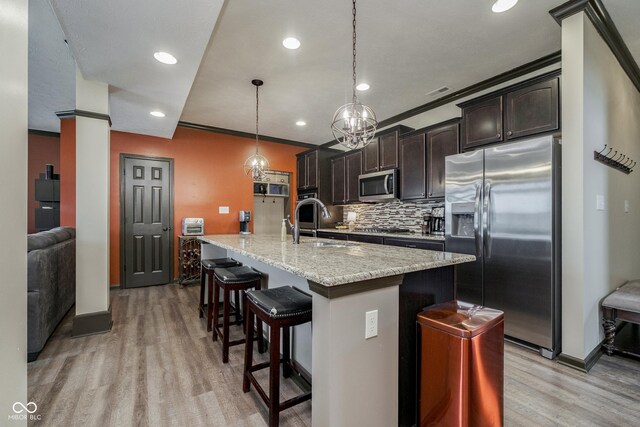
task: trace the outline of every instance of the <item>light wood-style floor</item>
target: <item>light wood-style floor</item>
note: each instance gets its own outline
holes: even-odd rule
[[[265,426],[266,408],[254,391],[244,395],[241,389],[243,346],[232,347],[229,364],[221,364],[220,343],[213,343],[197,313],[198,285],[180,288],[176,285],[112,291],[113,330],[107,334],[71,339],[71,313],[60,325],[37,360],[28,366],[29,400],[37,403],[42,420],[31,424],[50,426]],[[505,359],[505,425],[510,426],[640,426],[640,362],[620,357],[603,356],[588,375],[541,357],[530,351],[507,343]],[[281,426],[309,426],[311,422],[311,403],[306,402],[282,413]],[[282,391],[284,399],[299,393],[298,387],[289,380],[285,380]],[[267,384],[266,369],[260,383]]]

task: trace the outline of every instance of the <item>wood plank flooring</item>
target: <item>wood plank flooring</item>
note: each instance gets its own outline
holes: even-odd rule
[[[70,339],[72,312],[60,325],[37,360],[28,366],[29,400],[37,403],[41,421],[32,421],[31,425],[56,426],[266,426],[267,410],[255,391],[245,394],[241,390],[243,346],[231,347],[230,364],[222,364],[220,343],[213,343],[202,321],[197,317],[198,286],[179,288],[176,284],[112,292],[113,329],[109,334]],[[603,356],[588,375],[541,357],[530,351],[508,343],[505,347],[505,426],[640,426],[640,362],[616,356]],[[311,422],[311,403],[307,402],[281,413],[281,426],[309,426]],[[282,400],[299,393],[299,388],[290,380],[283,380]],[[259,379],[266,386],[267,370]]]

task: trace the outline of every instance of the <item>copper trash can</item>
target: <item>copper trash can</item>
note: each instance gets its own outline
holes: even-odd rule
[[[434,426],[503,426],[504,342],[504,314],[500,311],[459,301],[451,301],[429,307],[417,315],[418,329],[418,348],[420,352],[418,361],[419,395],[419,427]]]

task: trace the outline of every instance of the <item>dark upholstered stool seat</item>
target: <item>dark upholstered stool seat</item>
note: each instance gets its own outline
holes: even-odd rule
[[[231,258],[219,258],[217,259],[205,259],[201,261],[202,267],[208,269],[223,268],[236,266],[240,266],[242,264],[237,261]]]
[[[218,281],[229,284],[236,284],[250,282],[260,279],[261,276],[259,272],[248,266],[236,266],[238,267],[216,268],[214,272],[215,277]]]
[[[311,312],[312,308],[312,297],[308,294],[290,286],[275,288],[257,291],[247,291],[247,298],[272,318],[280,318],[305,314]]]
[[[233,267],[242,265],[241,263],[232,258],[218,258],[214,259],[205,259],[201,260],[200,299],[198,310],[199,312],[199,317],[207,316],[207,332],[212,331],[212,318],[213,314],[212,299],[214,276],[214,270],[217,268]],[[205,286],[207,286],[207,278],[208,280],[208,296],[206,304],[205,302]],[[239,293],[236,293],[236,301],[239,301]],[[237,315],[237,311],[233,313]]]
[[[292,286],[285,286],[271,289],[246,291],[246,298],[247,330],[253,330],[254,313],[258,321],[262,320],[269,326],[270,348],[269,362],[253,365],[253,337],[248,335],[246,341],[243,386],[243,392],[248,392],[252,383],[269,409],[269,427],[275,427],[279,426],[279,416],[280,412],[311,398],[310,391],[289,399],[281,403],[279,387],[280,383],[280,363],[282,363],[284,378],[289,377],[294,369],[291,359],[291,350],[290,331],[291,327],[312,321],[312,296]],[[269,389],[267,395],[257,381],[253,373],[264,368],[269,368]],[[280,355],[280,339],[282,329],[282,359]]]
[[[227,363],[229,356],[229,347],[245,343],[245,338],[230,341],[229,337],[230,295],[231,292],[236,292],[236,305],[235,309],[236,315],[236,324],[240,324],[238,313],[241,306],[246,307],[246,297],[244,292],[253,289],[259,290],[261,287],[261,281],[262,277],[261,273],[248,266],[235,266],[237,267],[219,268],[214,269],[214,284],[213,305],[214,309],[213,318],[213,326],[212,339],[216,342],[219,335],[222,341],[222,356],[223,363]],[[218,319],[220,295],[221,290],[223,293],[223,305],[222,324],[218,324]],[[263,351],[262,334],[262,322],[257,322],[257,326],[260,351]],[[253,328],[244,331],[247,336],[253,337]],[[243,319],[245,321],[248,314],[245,308]],[[242,298],[237,296],[241,292]]]

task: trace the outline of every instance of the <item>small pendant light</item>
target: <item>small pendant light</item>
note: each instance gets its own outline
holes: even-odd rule
[[[255,79],[250,82],[256,87],[256,149],[255,154],[251,155],[244,163],[244,170],[247,175],[252,177],[253,181],[260,181],[266,179],[266,171],[268,171],[270,167],[269,162],[265,157],[259,154],[259,87],[263,84],[263,80]]]

